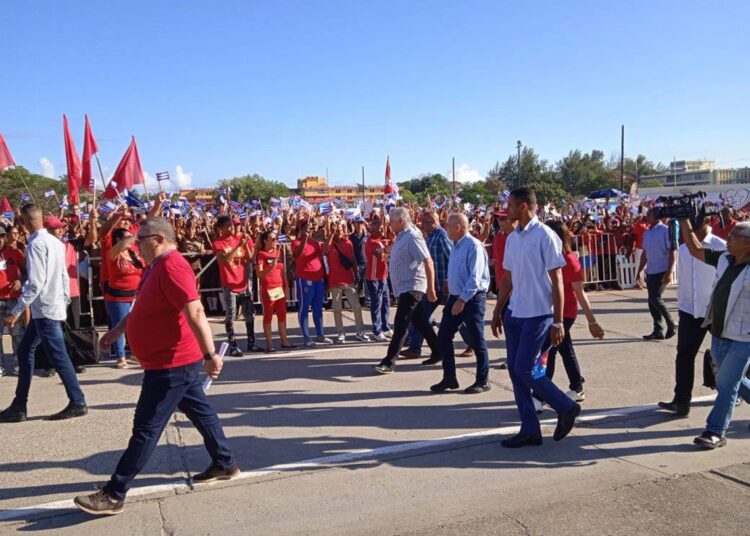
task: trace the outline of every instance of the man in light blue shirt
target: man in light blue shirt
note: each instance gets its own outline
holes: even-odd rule
[[[26,258],[28,279],[23,286],[15,308],[2,319],[6,326],[13,327],[26,307],[30,307],[32,319],[26,330],[18,348],[19,374],[15,397],[10,407],[0,413],[0,422],[20,422],[26,420],[28,398],[34,367],[34,357],[37,346],[42,342],[47,357],[60,376],[69,399],[69,405],[61,411],[48,417],[48,420],[59,420],[82,416],[87,413],[87,406],[64,342],[62,324],[66,317],[66,310],[70,296],[69,281],[65,263],[65,250],[62,242],[47,232],[43,225],[43,212],[39,206],[31,204],[21,208],[21,217],[24,225],[31,234],[26,249]]]
[[[643,239],[643,252],[636,277],[637,280],[645,266],[649,310],[653,320],[653,332],[642,337],[647,340],[659,340],[671,338],[675,333],[675,324],[662,296],[671,279],[671,275],[675,262],[675,245],[670,238],[669,228],[657,218],[654,209],[650,209],[647,215],[647,221],[651,227],[645,231]],[[661,323],[662,317],[666,323],[667,330],[665,335]]]
[[[561,440],[570,432],[581,409],[580,405],[569,398],[543,373],[534,370],[539,356],[548,333],[553,346],[559,345],[563,339],[563,284],[561,267],[566,264],[562,251],[562,242],[554,231],[540,222],[536,216],[536,194],[525,186],[510,193],[508,212],[509,219],[518,221],[518,227],[508,236],[503,265],[505,270],[492,320],[492,332],[497,338],[505,325],[508,368],[521,421],[518,435],[502,440],[502,447],[513,448],[542,444],[541,428],[532,399],[532,390],[558,413],[558,421],[553,440]],[[509,296],[511,305],[501,320],[501,312]]]
[[[446,228],[449,238],[455,243],[450,256],[447,271],[448,295],[439,329],[438,336],[443,359],[443,380],[430,388],[434,392],[441,392],[459,387],[456,375],[455,356],[453,345],[453,339],[460,326],[464,323],[462,334],[475,353],[477,365],[475,383],[463,391],[473,395],[490,390],[488,379],[489,365],[488,352],[484,335],[484,318],[486,307],[486,294],[490,282],[488,256],[482,243],[468,233],[469,222],[464,214],[451,214],[448,219]]]

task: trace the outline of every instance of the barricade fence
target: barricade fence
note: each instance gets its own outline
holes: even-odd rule
[[[606,284],[618,282],[618,272],[616,264],[617,247],[614,236],[608,233],[600,234],[593,234],[575,235],[571,237],[571,244],[573,249],[578,255],[582,271],[584,283],[589,284]]]

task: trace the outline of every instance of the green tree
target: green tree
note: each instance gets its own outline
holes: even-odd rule
[[[492,203],[496,198],[487,186],[487,181],[475,181],[477,182],[463,184],[460,191],[460,196],[464,202],[468,202],[474,205]]]
[[[549,202],[559,203],[563,199],[570,198],[570,194],[562,186],[559,181],[548,178],[532,182],[525,185],[535,191],[537,198],[537,204],[544,205]]]
[[[420,175],[408,181],[398,183],[399,189],[404,188],[415,194],[424,193],[450,193],[452,187],[451,182],[443,175],[436,173]]]
[[[664,185],[661,180],[655,179],[648,179],[641,181],[639,184],[639,188],[654,188],[663,187]]]
[[[552,170],[547,161],[543,159],[530,147],[523,147],[521,154],[521,178],[520,185],[522,186],[548,178]],[[501,165],[498,161],[495,166],[489,170],[486,179],[490,181],[499,181],[505,184],[510,189],[517,187],[519,185],[518,178],[518,159],[517,155],[510,155]]]
[[[6,196],[14,209],[22,204],[20,196],[27,191],[24,185],[25,181],[35,201],[43,208],[46,213],[56,213],[59,209],[58,203],[54,197],[45,198],[44,193],[53,189],[60,198],[67,193],[67,181],[66,176],[60,180],[52,179],[32,173],[22,166],[18,166],[14,168],[8,168],[0,173],[0,198]]]
[[[232,199],[244,202],[256,199],[260,199],[264,206],[269,206],[269,201],[271,197],[284,197],[289,196],[289,190],[287,186],[280,182],[266,179],[258,174],[249,174],[242,176],[233,178],[229,180],[223,180],[219,182],[219,188],[225,188],[230,185]]]

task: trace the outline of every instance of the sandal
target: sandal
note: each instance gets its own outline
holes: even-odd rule
[[[251,344],[253,345],[248,346],[247,351],[250,352],[260,352],[264,350],[256,344]]]
[[[123,360],[118,360],[115,366],[118,369],[126,369],[128,368],[128,364],[126,360],[122,359]]]
[[[265,353],[272,353],[276,352],[276,349],[271,345],[270,345],[266,347]]]
[[[297,348],[297,345],[293,344],[290,344],[286,345],[282,344],[281,347],[283,349],[293,349]]]

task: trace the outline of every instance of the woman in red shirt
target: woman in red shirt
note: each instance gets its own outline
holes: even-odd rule
[[[286,274],[283,253],[280,246],[277,242],[277,233],[273,230],[266,230],[260,234],[259,242],[260,246],[257,255],[256,271],[260,284],[260,297],[263,309],[263,328],[266,341],[266,353],[271,353],[275,351],[272,340],[272,320],[274,312],[276,313],[282,349],[290,349],[296,347],[288,342],[286,324],[286,301],[288,294]]]
[[[135,237],[128,229],[118,228],[112,232],[112,246],[104,260],[107,266],[108,279],[104,286],[104,300],[107,313],[113,326],[118,324],[129,312],[145,265],[134,248]],[[116,367],[122,369],[127,368],[125,352],[125,336],[121,335],[111,349],[111,355],[117,360]]]
[[[563,314],[564,338],[558,347],[550,347],[549,335],[541,348],[549,348],[546,374],[551,380],[554,376],[556,352],[560,352],[569,381],[569,390],[566,394],[572,399],[581,403],[585,398],[583,387],[584,379],[581,375],[580,367],[575,352],[571,335],[571,330],[577,316],[579,303],[584,311],[592,337],[600,339],[604,338],[604,332],[597,322],[583,287],[582,271],[576,254],[572,251],[569,232],[565,223],[558,220],[549,220],[545,223],[562,239],[562,248],[566,263],[562,270],[564,297]],[[537,412],[541,412],[542,404],[541,400],[534,395],[534,401]]]

